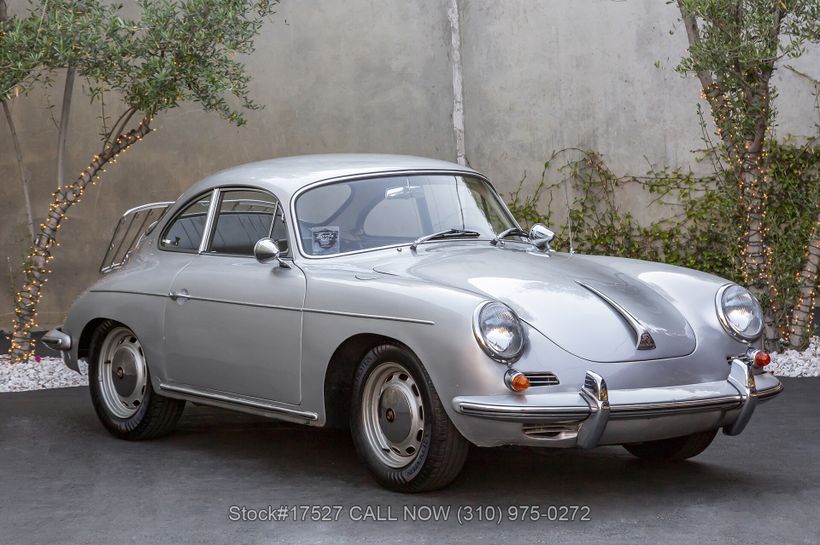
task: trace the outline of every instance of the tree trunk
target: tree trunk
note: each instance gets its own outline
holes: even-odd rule
[[[780,336],[776,322],[772,305],[771,289],[769,275],[769,252],[765,241],[766,220],[765,216],[766,194],[766,178],[760,162],[763,147],[761,139],[748,145],[750,149],[744,154],[737,172],[740,188],[739,203],[745,210],[744,232],[742,238],[743,277],[746,287],[763,303],[764,315],[764,345],[767,350],[774,351],[779,350]]]
[[[121,135],[99,155],[95,156],[89,165],[74,182],[63,186],[53,193],[53,199],[46,217],[34,241],[29,255],[23,266],[24,272],[24,282],[16,296],[15,318],[10,353],[14,362],[26,362],[34,353],[34,344],[31,338],[31,331],[36,325],[37,308],[42,292],[43,285],[48,279],[49,263],[53,258],[51,249],[56,242],[57,234],[68,211],[73,205],[79,202],[89,184],[93,183],[98,174],[108,162],[113,160],[121,153],[140,140],[151,131],[150,126],[152,119],[145,116],[137,127]]]
[[[10,131],[15,152],[16,158],[24,199],[31,241],[33,242],[35,235],[35,225],[32,211],[28,181],[25,171],[20,143],[10,109],[6,100],[2,100],[2,105]]]
[[[59,189],[63,187],[65,183],[65,174],[64,159],[70,116],[70,111],[75,75],[75,68],[69,67],[66,72],[66,76],[63,95],[61,117],[58,132],[57,163],[57,188]]]
[[[820,270],[820,213],[818,216],[809,244],[807,257],[803,267],[799,274],[800,283],[798,296],[791,315],[791,325],[789,335],[789,347],[797,349],[802,348],[811,334],[811,326],[818,285],[818,274]]]

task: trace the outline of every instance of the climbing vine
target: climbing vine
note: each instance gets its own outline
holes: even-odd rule
[[[571,148],[554,152],[545,164],[539,181],[533,187],[524,178],[508,198],[511,211],[526,226],[541,222],[556,228],[555,249],[569,250],[571,224],[574,250],[582,253],[611,255],[662,262],[701,270],[743,283],[742,230],[744,210],[738,206],[736,175],[718,169],[713,175],[697,176],[691,170],[653,169],[643,175],[617,175],[608,167],[601,155],[593,151]],[[802,143],[769,141],[765,168],[773,181],[766,208],[768,225],[767,242],[772,251],[770,290],[762,302],[772,312],[782,339],[789,340],[790,318],[800,297],[800,275],[820,207],[820,148],[816,139]],[[625,195],[648,194],[653,207],[659,207],[663,219],[646,224],[640,223],[628,209]],[[713,152],[704,152],[700,160],[714,160]],[[808,335],[804,335],[799,343],[806,343]]]

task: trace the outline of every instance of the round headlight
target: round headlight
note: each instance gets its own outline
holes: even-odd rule
[[[750,341],[760,336],[763,328],[763,312],[754,295],[746,289],[737,285],[726,285],[719,290],[717,296],[717,308],[718,316],[724,328],[732,335],[741,340]]]
[[[474,333],[479,344],[490,357],[502,363],[511,363],[519,357],[524,347],[524,332],[518,317],[509,307],[499,302],[484,302],[476,309],[474,317]]]

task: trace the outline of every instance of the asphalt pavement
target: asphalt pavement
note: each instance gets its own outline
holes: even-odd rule
[[[347,432],[309,428],[189,404],[176,433],[163,439],[130,443],[112,438],[96,419],[86,388],[0,394],[0,544],[60,544],[331,543],[463,543],[730,544],[739,543],[820,544],[820,379],[784,379],[786,392],[761,407],[742,436],[731,438],[720,434],[708,451],[691,461],[661,466],[639,462],[617,446],[584,451],[511,448],[472,449],[462,476],[446,490],[420,495],[402,495],[379,488],[359,463]]]

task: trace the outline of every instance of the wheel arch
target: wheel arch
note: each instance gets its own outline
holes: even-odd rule
[[[415,354],[413,350],[404,343],[392,337],[380,334],[370,333],[361,333],[350,336],[337,347],[328,363],[324,379],[324,393],[325,427],[344,428],[348,426],[353,379],[358,365],[367,353],[373,348],[382,344],[392,344],[403,348]]]
[[[110,322],[127,327],[127,324],[124,324],[117,320],[105,317],[99,317],[89,320],[83,328],[78,340],[77,355],[78,358],[86,358],[90,357],[91,341],[95,331],[96,331],[103,322]]]

